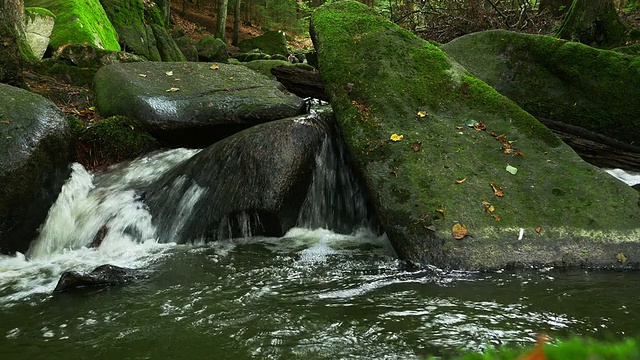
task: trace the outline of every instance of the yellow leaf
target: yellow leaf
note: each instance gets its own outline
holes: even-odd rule
[[[620,252],[616,255],[616,259],[621,263],[625,263],[626,262],[628,258],[621,252]]]
[[[466,176],[465,178],[459,180],[455,180],[455,181],[457,184],[461,184],[465,182],[467,180]]]
[[[464,237],[468,235],[468,231],[467,227],[461,224],[457,223],[452,227],[452,234],[454,238],[455,239],[460,240],[464,238]]]
[[[209,68],[213,70],[218,70],[220,68],[219,65],[215,64],[214,64]]]
[[[403,135],[399,135],[394,133],[394,134],[391,135],[390,140],[395,142],[400,141],[403,139]]]
[[[421,118],[423,118],[427,116],[427,113],[424,111],[419,111],[417,112],[417,116],[419,116]]]
[[[442,214],[443,217],[446,217],[446,211],[443,209],[436,209],[435,211]]]
[[[147,75],[142,73],[138,74],[136,74],[140,77],[144,77],[143,78],[147,77]]]
[[[133,129],[134,131],[134,127],[131,125],[129,125],[132,131]]]
[[[173,71],[167,71],[164,73],[168,76],[173,76]]]
[[[179,88],[173,87],[171,88],[166,90],[166,92],[176,92],[180,90]]]
[[[486,213],[491,213],[495,211],[495,207],[488,202],[486,201],[482,201],[483,206],[484,205]]]

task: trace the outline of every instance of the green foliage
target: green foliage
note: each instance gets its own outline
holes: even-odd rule
[[[615,343],[604,342],[581,338],[575,338],[553,344],[544,345],[543,350],[545,355],[548,360],[563,360],[567,359],[578,360],[584,360],[588,359],[597,360],[603,359],[612,360],[629,360],[640,359],[640,352],[637,341],[633,339],[628,339]],[[455,360],[513,360],[530,353],[534,349],[531,347],[506,347],[502,348],[490,348],[484,353],[471,353],[455,358]],[[435,360],[435,357],[429,357],[428,360]]]
[[[157,143],[155,139],[142,129],[138,122],[133,119],[122,116],[114,116],[87,126],[75,118],[69,119],[69,123],[77,138],[76,155],[76,160],[89,169],[102,168],[118,162],[134,158],[144,153],[157,148]]]

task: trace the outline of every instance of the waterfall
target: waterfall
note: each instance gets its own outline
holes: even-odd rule
[[[366,195],[366,191],[362,187],[347,161],[347,153],[337,128],[326,136],[320,149],[316,155],[312,182],[298,217],[297,226],[313,229],[322,228],[349,234],[363,227],[371,227],[375,225],[376,221],[372,215]]]
[[[136,189],[147,184],[195,154],[197,150],[176,149],[161,153],[152,154],[128,163],[118,165],[105,174],[89,174],[82,165],[76,163],[72,164],[72,174],[63,187],[57,200],[51,208],[38,237],[33,243],[27,254],[32,259],[42,258],[54,254],[89,246],[94,241],[99,241],[102,251],[117,250],[131,243],[139,243],[156,238],[155,228],[152,224],[150,214],[143,202],[144,194]]]

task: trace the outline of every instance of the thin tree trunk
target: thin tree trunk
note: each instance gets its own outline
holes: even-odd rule
[[[16,86],[24,86],[24,81],[22,75],[24,60],[21,49],[30,52],[29,46],[26,42],[23,20],[24,16],[24,5],[23,0],[3,0],[0,4],[0,83],[4,83]]]
[[[171,0],[154,0],[157,5],[159,9],[162,16],[165,27],[169,27],[171,22],[170,11]]]
[[[592,46],[602,48],[609,48],[620,46],[623,42],[626,29],[617,14],[612,0],[574,0],[556,36],[567,40],[576,41]]]
[[[237,45],[239,38],[240,15],[241,4],[241,0],[235,0],[234,13],[233,33],[232,40],[232,45]]]
[[[227,43],[226,36],[226,22],[227,14],[228,0],[220,0],[218,3],[218,7],[215,37],[223,40]]]

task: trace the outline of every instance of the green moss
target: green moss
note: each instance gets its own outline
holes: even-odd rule
[[[50,39],[50,45],[55,48],[71,43],[78,44],[86,43],[101,49],[120,51],[120,47],[117,41],[118,35],[106,15],[98,0],[71,0],[65,1],[43,0],[29,0],[24,2],[26,6],[46,8],[56,15],[56,24]]]
[[[43,17],[49,17],[56,18],[55,14],[53,14],[50,10],[40,7],[26,7],[25,9],[25,13],[32,21],[34,20],[36,15],[39,15]]]
[[[114,116],[85,127],[75,119],[69,121],[72,128],[77,135],[77,142],[76,153],[77,161],[89,168],[102,168],[118,162],[134,158],[146,152],[152,151],[157,148],[157,141],[143,130],[137,121],[123,116]]]

